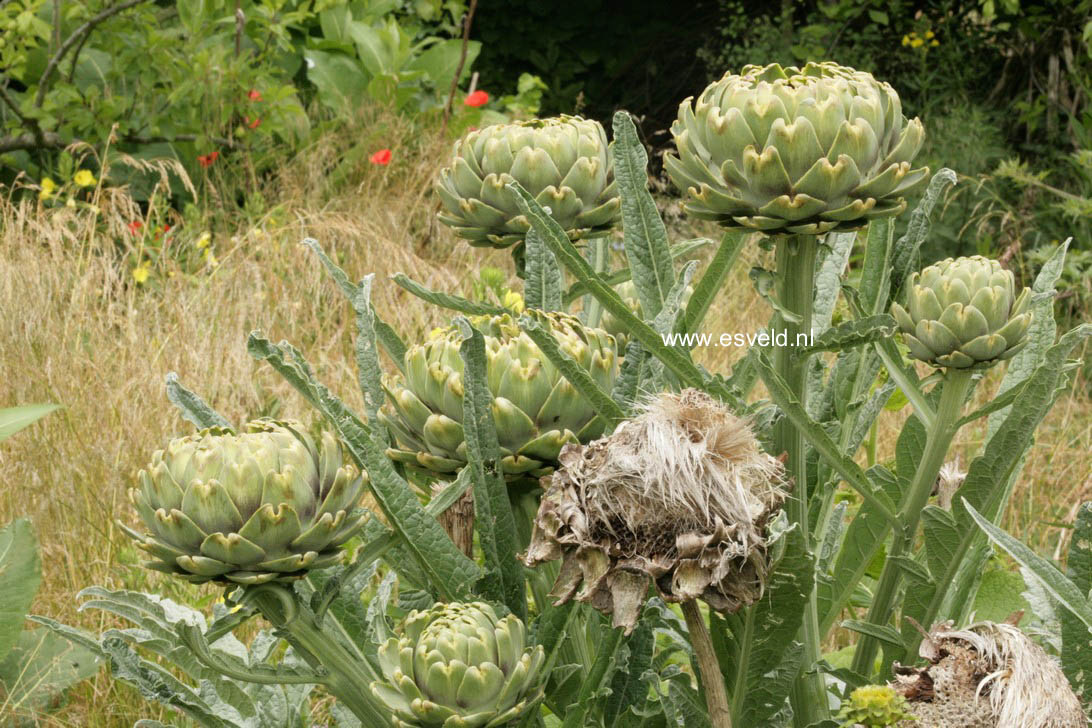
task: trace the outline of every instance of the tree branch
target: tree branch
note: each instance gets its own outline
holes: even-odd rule
[[[97,26],[114,15],[149,0],[122,0],[124,1],[103,10],[80,26],[66,39],[48,63],[39,81],[39,88],[35,98],[35,107],[41,107],[48,88],[48,81],[60,63],[71,48],[76,45],[85,34],[89,34]]]
[[[452,111],[454,96],[457,89],[458,81],[463,71],[466,59],[468,48],[470,30],[477,3],[477,0],[470,0],[470,4],[468,10],[464,23],[461,52],[458,64],[453,77],[447,101],[444,108],[442,129],[445,132],[450,115]]]

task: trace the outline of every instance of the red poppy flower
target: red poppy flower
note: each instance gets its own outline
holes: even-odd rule
[[[488,93],[482,90],[477,90],[467,96],[464,100],[464,105],[472,107],[479,107],[484,105],[489,102],[489,97]]]
[[[263,100],[260,92],[255,89],[251,89],[248,94],[248,98],[252,101],[259,102]]]
[[[392,157],[392,153],[390,149],[383,149],[371,154],[370,161],[372,164],[385,166],[389,164]]]
[[[253,129],[257,128],[261,122],[261,118],[257,117],[252,120],[248,117],[244,117],[244,120],[248,128]]]
[[[143,222],[139,220],[135,220],[128,223],[128,229],[131,235],[136,235],[143,226]]]

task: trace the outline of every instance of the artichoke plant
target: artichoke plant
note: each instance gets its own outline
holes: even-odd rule
[[[507,478],[536,477],[550,473],[562,447],[568,443],[587,442],[603,433],[604,422],[509,315],[475,317],[472,322],[485,336],[488,386],[493,396],[492,408],[503,457],[501,465]],[[455,472],[468,462],[463,427],[463,361],[459,352],[461,336],[457,326],[435,330],[425,343],[410,347],[405,354],[405,375],[383,379],[389,403],[379,415],[395,438],[395,445],[387,453],[392,459],[437,475]],[[617,372],[617,358],[614,340],[603,330],[585,327],[573,316],[554,312],[542,315],[559,347],[587,370],[600,387],[610,392]]]
[[[746,423],[704,392],[688,388],[679,394],[665,393],[648,402],[642,414],[619,425],[611,435],[584,446],[567,446],[561,454],[561,466],[553,476],[539,507],[529,548],[522,559],[528,567],[559,558],[564,559],[552,594],[561,604],[575,597],[612,616],[614,626],[633,630],[652,583],[664,600],[682,603],[702,598],[715,611],[734,612],[757,601],[763,593],[768,571],[767,527],[786,497],[781,463],[763,452]]]
[[[264,420],[250,421],[242,433],[215,427],[171,441],[166,448],[155,452],[148,466],[138,473],[138,485],[129,491],[130,498],[149,533],[144,534],[121,525],[153,559],[145,565],[197,583],[214,580],[226,583],[257,584],[300,576],[308,570],[330,566],[341,558],[340,546],[360,528],[366,517],[353,512],[364,490],[364,478],[351,464],[343,463],[340,443],[327,432],[317,445],[299,423]]]
[[[1025,288],[1016,296],[1013,272],[1002,269],[998,261],[977,256],[940,261],[911,276],[906,307],[894,302],[891,309],[913,357],[937,367],[962,369],[988,367],[997,361],[1009,359],[1024,346],[1032,315],[1029,309],[1030,290]]]
[[[398,728],[490,728],[507,725],[538,703],[543,693],[540,676],[544,655],[543,646],[527,647],[525,625],[512,614],[500,619],[488,603],[442,603],[424,611],[413,611],[407,618],[401,635],[388,640],[378,651],[383,680],[372,682],[372,693],[392,711],[392,724]]]
[[[442,170],[435,186],[445,209],[438,218],[475,246],[504,248],[523,241],[531,226],[506,186],[515,180],[544,206],[573,239],[599,236],[613,227],[620,216],[620,202],[613,177],[612,162],[604,129],[598,122],[573,116],[562,116],[557,118],[537,119],[491,126],[471,132],[456,142],[451,165]]]
[[[869,74],[828,62],[796,67],[746,65],[739,74],[728,74],[706,88],[693,104],[689,98],[682,103],[672,131],[678,154],[664,156],[669,176],[687,197],[686,210],[696,217],[717,221],[723,226],[775,233],[813,234],[862,228],[870,219],[898,214],[906,208],[904,196],[926,180],[928,169],[911,167],[925,134],[919,119],[905,121],[897,92]]]

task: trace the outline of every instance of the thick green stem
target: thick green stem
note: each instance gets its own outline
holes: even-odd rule
[[[609,237],[600,237],[588,241],[590,263],[594,271],[599,274],[603,274],[608,270],[610,260]],[[594,296],[586,295],[584,299],[584,308],[586,316],[585,324],[591,327],[599,327],[603,312],[602,305]]]
[[[374,678],[370,668],[355,657],[317,624],[309,611],[299,609],[298,599],[290,590],[279,586],[263,585],[249,589],[247,597],[277,629],[281,631],[303,659],[313,666],[323,668],[326,672],[323,683],[329,691],[366,725],[385,725],[390,717],[370,700],[370,685]]]
[[[935,420],[927,433],[923,454],[897,516],[898,526],[866,620],[873,625],[887,625],[890,621],[902,574],[899,559],[912,551],[922,511],[927,504],[937,477],[956,432],[965,399],[973,381],[972,372],[966,370],[948,369],[945,373]],[[871,675],[879,643],[872,637],[862,636],[855,649],[853,669],[863,675]]]
[[[582,685],[580,692],[576,701],[567,708],[562,728],[583,728],[585,724],[585,717],[593,701],[593,697],[601,688],[608,670],[623,639],[623,630],[619,628],[608,629],[604,639],[600,645],[594,662]]]
[[[804,336],[810,339],[814,293],[814,274],[818,240],[814,235],[781,236],[777,242],[776,257],[778,302],[789,315],[779,315],[773,334],[785,338],[775,343],[772,362],[776,371],[788,385],[797,401],[807,407],[807,356],[799,355],[799,347],[807,345]],[[805,608],[802,635],[804,646],[803,670],[807,673],[795,682],[791,696],[796,725],[805,726],[829,717],[829,705],[822,675],[812,671],[820,657],[822,635],[819,630],[817,596],[813,587]],[[785,418],[779,425],[775,434],[777,452],[787,454],[787,471],[793,482],[793,491],[787,503],[788,515],[804,537],[804,542],[810,546],[809,502],[805,439],[802,432]]]
[[[695,655],[706,700],[711,728],[732,728],[731,712],[722,672],[713,647],[710,635],[696,600],[682,602],[682,612],[688,628],[690,639]]]

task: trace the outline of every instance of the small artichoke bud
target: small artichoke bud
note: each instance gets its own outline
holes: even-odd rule
[[[911,717],[897,724],[902,728],[1086,728],[1087,722],[1081,704],[1057,662],[1018,628],[1006,623],[981,622],[960,630],[952,630],[950,623],[937,624],[921,644],[919,653],[929,664],[923,668],[904,667],[895,663],[893,688],[906,698]]]
[[[600,326],[615,338],[620,354],[624,352],[630,340],[629,334],[622,322],[609,311],[604,309],[600,322]],[[631,279],[617,285],[614,290],[632,312],[639,318],[644,318],[643,309],[635,285]],[[684,308],[693,294],[693,286],[688,286],[684,289],[681,303]]]
[[[504,248],[523,241],[531,226],[507,186],[515,180],[545,207],[572,239],[601,236],[615,226],[620,216],[621,205],[614,180],[612,162],[605,131],[598,122],[573,115],[494,125],[470,132],[455,143],[452,163],[442,170],[434,186],[445,208],[438,218],[454,230],[455,234],[476,246]]]
[[[611,435],[584,446],[569,445],[561,452],[561,467],[551,478],[536,516],[531,543],[523,558],[527,566],[558,558],[564,559],[552,594],[561,604],[575,597],[612,616],[614,625],[632,632],[652,582],[663,599],[676,603],[701,598],[717,611],[734,612],[761,598],[768,572],[767,526],[786,498],[781,463],[763,452],[747,424],[706,394],[690,388],[678,394],[664,393],[651,400],[637,417],[622,423]]]
[[[985,368],[1013,356],[1024,346],[1032,315],[1029,309],[1030,290],[1025,288],[1016,296],[1013,273],[1002,268],[998,261],[979,256],[946,259],[912,275],[908,288],[906,306],[893,302],[891,309],[913,357],[939,368]]]
[[[508,479],[539,477],[552,472],[561,449],[567,443],[588,442],[602,434],[605,425],[590,405],[518,326],[512,315],[472,318],[472,323],[485,337],[487,384],[493,396],[493,414],[502,452],[501,468]],[[405,375],[383,379],[389,402],[379,415],[394,437],[396,445],[387,451],[390,458],[439,477],[458,471],[467,461],[463,425],[463,361],[459,352],[462,337],[456,325],[434,331],[426,343],[409,347],[405,356]],[[606,391],[611,391],[618,367],[614,339],[602,330],[583,326],[576,317],[554,311],[542,317],[561,349],[575,360]]]
[[[679,156],[665,155],[665,166],[672,180],[687,198],[686,210],[695,217],[716,221],[725,227],[779,234],[813,234],[862,228],[871,219],[896,215],[906,208],[905,196],[925,182],[929,169],[910,166],[925,136],[920,120],[903,118],[899,97],[891,86],[877,81],[871,74],[828,62],[796,67],[747,65],[739,74],[729,74],[707,87],[695,101],[684,99],[671,130]]]
[[[855,728],[860,725],[866,728],[887,728],[898,725],[900,721],[911,718],[906,699],[889,686],[866,685],[852,691],[848,700],[842,706],[837,718],[844,728]]]
[[[301,577],[307,570],[327,567],[342,559],[341,546],[362,526],[366,516],[354,513],[366,483],[354,466],[343,462],[340,443],[327,432],[317,444],[300,423],[263,420],[250,421],[241,435],[225,428],[209,428],[192,435],[172,440],[165,449],[154,452],[150,464],[138,473],[138,484],[128,494],[149,533],[141,533],[122,524],[122,528],[153,558],[145,566],[176,575],[195,583],[213,580],[223,583],[255,584]]]
[[[536,704],[544,694],[540,672],[545,659],[542,646],[528,647],[524,623],[512,614],[499,620],[492,607],[484,603],[451,603],[437,605],[425,611],[413,611],[406,619],[400,636],[393,637],[378,649],[378,656],[383,678],[372,683],[371,691],[392,713],[392,724],[397,728],[492,728],[508,725]]]

